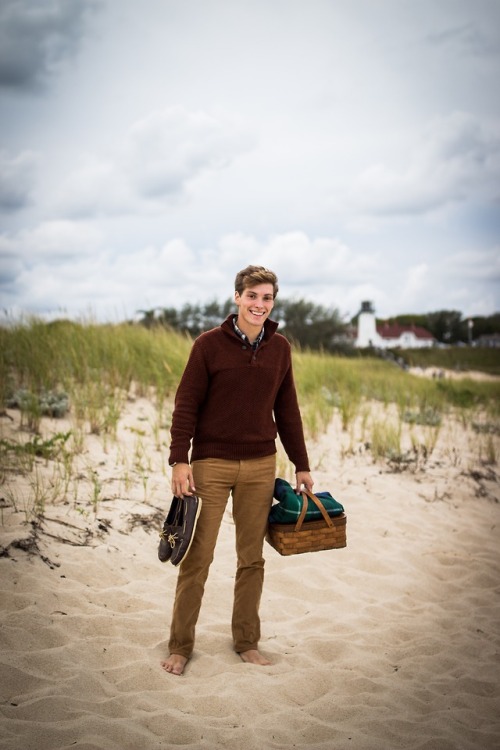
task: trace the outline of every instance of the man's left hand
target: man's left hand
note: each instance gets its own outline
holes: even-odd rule
[[[309,492],[313,491],[314,480],[309,472],[296,472],[296,485],[295,492],[299,495],[304,486]]]

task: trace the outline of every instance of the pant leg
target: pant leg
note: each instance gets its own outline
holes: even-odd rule
[[[197,493],[203,502],[195,533],[189,553],[180,565],[170,631],[169,651],[189,658],[194,648],[195,630],[201,606],[206,581],[213,558],[217,539],[222,519],[229,495],[238,471],[239,462],[216,459],[207,459],[193,462],[193,476]]]
[[[245,461],[240,461],[240,469],[232,492],[233,498],[233,518],[235,523],[237,562],[232,623],[232,630],[235,650],[239,653],[251,649],[257,649],[260,636],[260,623],[259,610],[264,578],[264,568],[263,547],[274,488],[276,459],[275,454],[264,458]]]

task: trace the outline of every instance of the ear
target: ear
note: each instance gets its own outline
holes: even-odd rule
[[[238,291],[235,291],[234,296],[234,300],[237,305],[239,305],[240,301],[240,295]]]

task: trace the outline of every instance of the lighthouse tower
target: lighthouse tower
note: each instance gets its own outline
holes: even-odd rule
[[[379,336],[376,330],[376,322],[375,313],[372,302],[368,301],[362,301],[361,310],[358,317],[358,324],[356,344],[357,347],[363,347],[376,346],[379,341]]]

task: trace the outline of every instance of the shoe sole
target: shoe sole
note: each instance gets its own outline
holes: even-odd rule
[[[202,501],[200,497],[198,497],[198,502],[195,516],[193,522],[193,527],[188,546],[187,547],[180,560],[174,562],[171,557],[170,560],[174,567],[178,566],[186,557],[191,547],[194,537],[196,529],[197,522],[201,511]],[[174,548],[173,553],[176,552]]]

